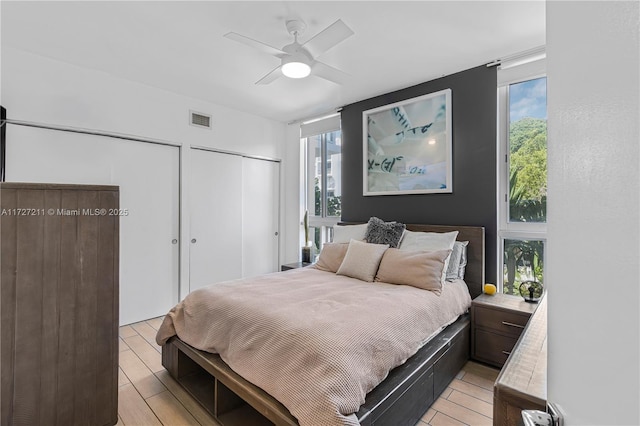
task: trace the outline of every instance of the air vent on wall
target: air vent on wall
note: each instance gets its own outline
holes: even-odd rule
[[[211,116],[204,114],[198,112],[190,111],[190,124],[194,126],[204,128],[211,129]]]

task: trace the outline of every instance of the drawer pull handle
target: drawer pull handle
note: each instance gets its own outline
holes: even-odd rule
[[[526,327],[521,325],[505,321],[502,321],[502,324],[508,326],[524,329]]]
[[[508,356],[512,353],[508,351],[502,351],[502,353]]]

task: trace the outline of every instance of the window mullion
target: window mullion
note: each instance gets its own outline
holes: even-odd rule
[[[328,212],[327,185],[328,181],[327,174],[327,135],[328,134],[324,133],[321,138],[321,162],[322,166],[321,171],[321,205],[322,207],[321,212],[323,218],[328,216]]]
[[[505,154],[504,163],[505,171],[504,175],[506,179],[504,182],[505,184],[505,195],[504,199],[505,205],[504,209],[505,215],[505,224],[508,228],[511,221],[510,201],[511,185],[510,179],[511,171],[510,126],[510,122],[511,118],[509,113],[510,109],[510,88],[508,84],[505,88],[505,112],[504,121],[505,125],[504,130],[504,144]]]

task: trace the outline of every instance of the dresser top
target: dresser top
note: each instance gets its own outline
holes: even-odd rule
[[[495,389],[500,392],[511,393],[542,406],[546,405],[547,391],[547,314],[546,297],[543,297],[540,303],[540,307],[532,317],[507,362],[503,368],[495,383]]]
[[[96,185],[74,184],[43,183],[11,182],[0,182],[0,189],[14,189],[37,190],[80,190],[103,191],[119,191],[119,186],[115,185]]]

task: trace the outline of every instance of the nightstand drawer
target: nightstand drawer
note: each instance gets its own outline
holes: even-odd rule
[[[475,317],[474,315],[475,326],[492,329],[512,336],[516,338],[521,334],[527,323],[530,315],[525,315],[503,310],[498,310],[486,308],[477,305],[475,308]]]
[[[516,338],[500,335],[478,329],[475,330],[474,348],[475,356],[479,359],[501,367],[506,361],[518,338]]]

